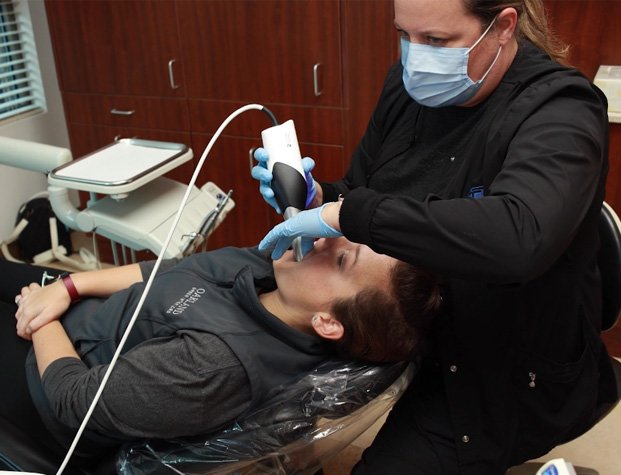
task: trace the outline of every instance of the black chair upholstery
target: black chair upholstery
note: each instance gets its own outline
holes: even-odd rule
[[[0,470],[12,471],[23,470],[23,467],[30,465],[38,470],[51,473],[56,471],[60,463],[51,451],[34,439],[27,429],[18,427],[0,416]]]
[[[598,262],[602,281],[602,332],[607,331],[615,327],[618,322],[621,311],[621,221],[614,210],[604,201],[600,215],[599,230],[601,246]],[[618,403],[621,396],[621,363],[616,359],[612,358],[613,366],[617,384],[617,403],[601,414],[600,420],[608,414]]]
[[[599,230],[601,246],[598,262],[602,279],[603,308],[602,311],[602,331],[609,330],[615,326],[621,312],[621,222],[613,209],[605,202],[600,215]]]
[[[48,474],[53,474],[57,472],[63,460],[63,456],[58,454],[53,451],[29,432],[28,427],[19,427],[1,417],[0,418],[0,471],[24,471]],[[63,473],[67,475],[111,475],[116,473],[115,466],[116,452],[111,452],[106,454],[102,453],[100,458],[85,465],[78,465],[70,463]]]

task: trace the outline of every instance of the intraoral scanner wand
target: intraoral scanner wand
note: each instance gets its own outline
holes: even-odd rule
[[[277,125],[262,131],[262,141],[268,155],[267,167],[272,173],[273,177],[271,185],[274,191],[276,200],[283,214],[285,220],[290,219],[306,207],[307,185],[295,129],[293,121],[289,120],[281,125]],[[295,257],[298,262],[302,260],[301,238],[297,238],[292,242]]]

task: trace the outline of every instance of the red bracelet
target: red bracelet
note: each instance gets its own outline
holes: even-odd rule
[[[60,279],[63,283],[70,297],[71,303],[76,302],[80,300],[80,296],[76,288],[72,279],[71,278],[70,274],[67,273],[60,276]]]

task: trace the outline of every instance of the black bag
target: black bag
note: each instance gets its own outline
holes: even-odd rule
[[[51,249],[52,245],[50,231],[50,218],[55,216],[50,203],[47,198],[40,197],[31,199],[22,205],[18,212],[16,220],[16,225],[20,223],[22,219],[28,220],[28,224],[19,235],[17,239],[19,250],[20,258],[25,261],[31,262],[36,255]],[[67,228],[60,220],[56,219],[56,224],[58,239],[58,244],[64,246],[68,255],[72,253],[70,233]]]

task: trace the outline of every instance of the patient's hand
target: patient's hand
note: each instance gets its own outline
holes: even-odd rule
[[[18,305],[18,309],[15,315],[17,322],[16,328],[18,336],[30,340],[33,333],[46,324],[61,317],[69,307],[71,302],[70,297],[62,283],[58,281],[43,288],[39,284],[33,283],[27,287],[23,287],[20,294],[16,296],[16,302]]]

